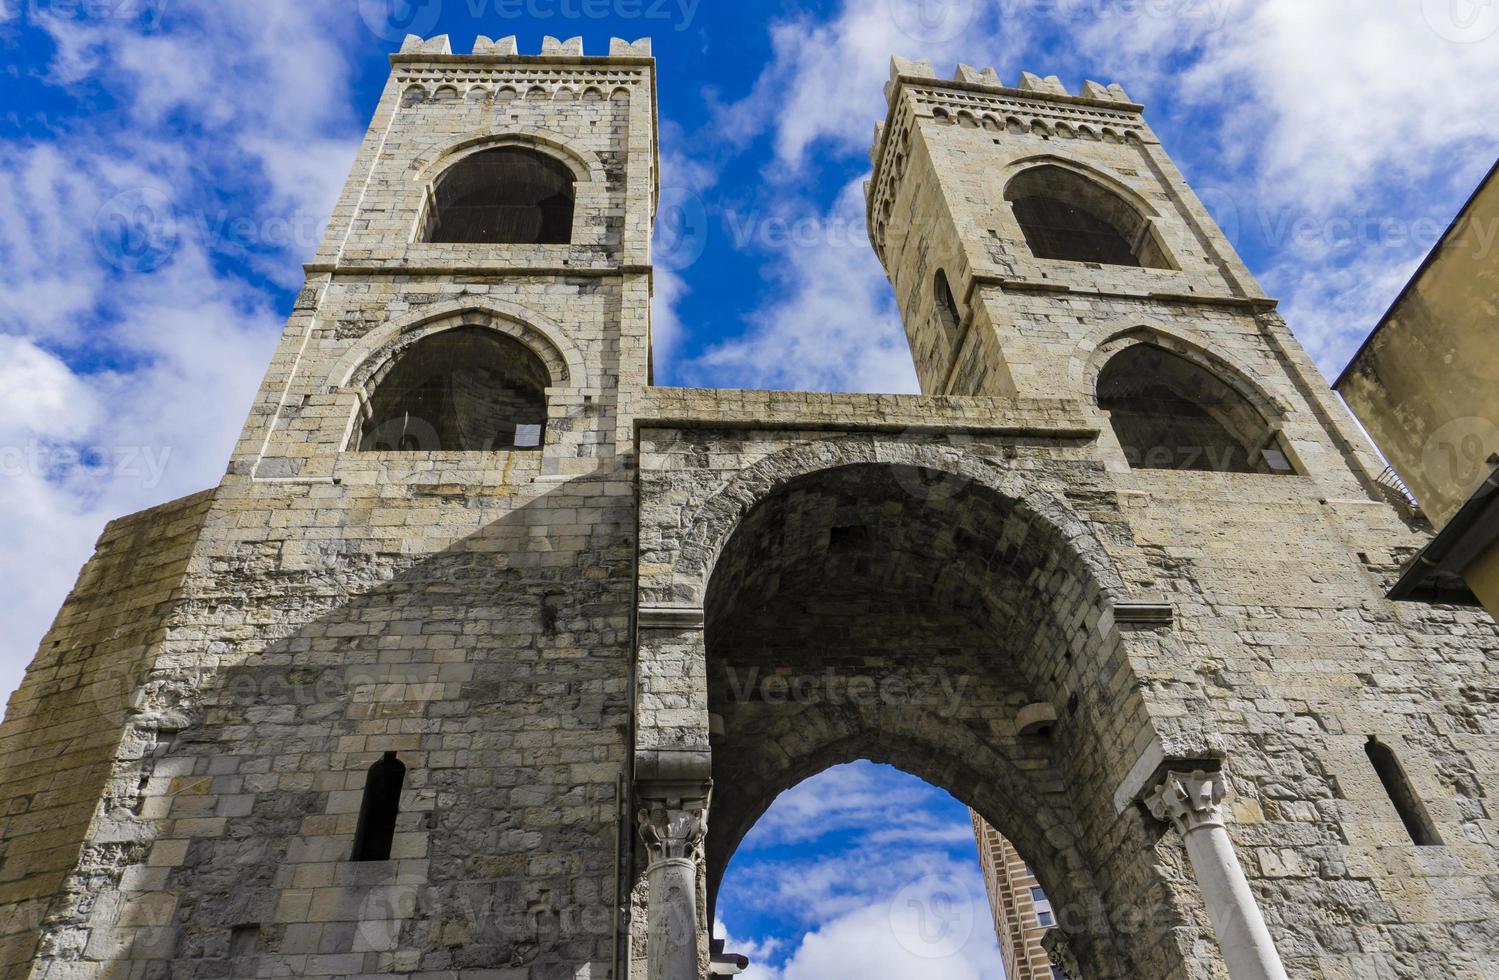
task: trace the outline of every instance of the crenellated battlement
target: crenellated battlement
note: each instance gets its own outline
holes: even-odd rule
[[[959,64],[951,78],[941,78],[929,60],[911,60],[894,55],[885,91],[889,112],[885,121],[876,124],[870,151],[872,174],[865,187],[869,224],[875,249],[883,255],[886,226],[910,152],[911,134],[921,119],[1020,139],[1032,137],[1062,142],[1087,141],[1117,144],[1155,140],[1143,118],[1143,107],[1131,100],[1122,85],[1085,81],[1079,92],[1070,92],[1058,77],[1022,72],[1016,84],[1007,84],[994,68]]]
[[[585,51],[583,37],[577,37],[565,40],[550,36],[544,37],[541,51],[535,55],[524,55],[519,52],[517,36],[494,39],[481,35],[476,38],[471,54],[475,57],[538,58],[582,58],[591,56]],[[417,35],[407,35],[396,57],[426,56],[443,57],[454,56],[449,36],[444,34],[425,39]],[[652,58],[652,42],[650,38],[643,38],[632,42],[619,38],[611,38],[607,58]],[[591,57],[604,57],[596,54]]]
[[[1089,80],[1084,82],[1078,93],[1070,93],[1057,75],[1042,77],[1030,72],[1022,72],[1017,85],[1009,86],[1004,83],[993,67],[987,67],[981,70],[965,64],[959,64],[953,77],[948,80],[941,79],[929,60],[911,60],[894,55],[891,60],[890,78],[885,87],[886,102],[892,101],[902,80],[936,82],[952,81],[962,85],[990,88],[1000,92],[1016,92],[1117,103],[1133,108],[1139,108],[1129,98],[1122,86],[1117,83],[1106,85]]]

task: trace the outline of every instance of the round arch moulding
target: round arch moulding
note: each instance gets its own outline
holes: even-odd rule
[[[392,321],[364,335],[335,365],[328,379],[329,388],[337,390],[364,383],[389,358],[392,348],[404,342],[414,343],[435,334],[465,326],[485,327],[510,337],[527,347],[541,359],[551,375],[552,387],[586,388],[588,379],[581,352],[559,326],[516,304],[495,300],[479,302],[469,299],[441,304]]]

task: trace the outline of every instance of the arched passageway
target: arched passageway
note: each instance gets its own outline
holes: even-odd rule
[[[1068,942],[1088,977],[1132,976],[1111,924],[1074,803],[1100,788],[1081,785],[1081,766],[1097,733],[1083,708],[1080,680],[1119,654],[1107,625],[1100,627],[1100,590],[1083,561],[1057,528],[1020,503],[966,477],[910,466],[848,465],[792,479],[751,508],[730,537],[714,567],[705,602],[708,695],[713,722],[713,807],[706,845],[709,901],[714,902],[726,867],[745,835],[781,793],[829,767],[862,759],[895,766],[953,794],[1016,844],[1054,891],[1054,902],[1069,911]],[[1055,728],[1023,725],[1027,707],[1059,706]]]

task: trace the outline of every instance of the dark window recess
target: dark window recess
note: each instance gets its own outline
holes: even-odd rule
[[[1252,403],[1245,396],[1202,367],[1162,348],[1142,343],[1127,348],[1108,361],[1100,375],[1097,392],[1099,407],[1109,413],[1113,429],[1132,468],[1242,473],[1288,473],[1292,471],[1275,435]]]
[[[1005,192],[1031,252],[1039,258],[1073,262],[1167,269],[1172,268],[1144,216],[1115,192],[1066,168],[1046,164],[1023,172],[1011,181]]]
[[[430,336],[396,357],[384,372],[366,384],[371,389],[358,447],[361,451],[482,451],[511,449],[528,450],[542,447],[547,417],[545,389],[551,384],[547,366],[523,344],[493,330],[477,327],[462,327]]]
[[[1420,846],[1437,846],[1443,844],[1434,824],[1410,783],[1398,759],[1390,748],[1371,736],[1366,745],[1366,753],[1404,825],[1413,843]]]
[[[1056,198],[1038,195],[1014,200],[1013,206],[1031,251],[1039,258],[1137,267],[1141,265],[1128,243],[1113,226],[1080,207]]]
[[[258,925],[252,924],[232,927],[230,935],[230,945],[229,954],[231,959],[238,960],[254,956],[257,952],[260,929]]]
[[[545,154],[523,148],[505,147],[472,154],[451,167],[437,182],[426,225],[425,241],[436,243],[496,244],[568,244],[571,240],[575,201],[573,172],[563,163]]]
[[[959,339],[961,316],[947,276],[943,270],[938,270],[935,277],[934,288],[934,296],[937,318],[944,334],[950,346],[956,346]]]
[[[358,820],[351,860],[357,862],[390,860],[400,796],[406,770],[393,751],[384,753],[384,757],[369,768]]]

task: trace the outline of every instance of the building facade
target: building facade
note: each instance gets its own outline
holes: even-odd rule
[[[1064,976],[1052,963],[1042,940],[1056,923],[1054,912],[1033,870],[1009,841],[977,815],[972,814],[974,831],[1006,980],[1050,980]]]
[[[615,42],[606,57],[554,39],[527,56],[508,38],[453,55],[446,39],[407,39],[222,482],[211,490],[110,524],[0,726],[0,970],[8,977],[372,976],[686,980],[723,967],[709,935],[720,879],[738,843],[781,791],[830,766],[862,758],[895,765],[955,794],[1014,844],[1044,885],[1058,921],[1055,953],[1078,978],[1493,977],[1499,969],[1499,873],[1489,792],[1499,778],[1499,630],[1473,611],[1386,602],[1389,580],[1425,540],[1380,488],[1378,461],[1123,90],[961,68],[954,79],[896,58],[867,191],[871,240],[891,279],[925,394],[893,396],[654,388],[650,364],[651,235],[659,176],[654,64],[647,44]]]
[[[1399,600],[1479,603],[1499,617],[1499,253],[1499,168],[1497,164],[1477,189],[1416,274],[1356,354],[1335,385],[1439,533],[1408,566],[1390,596]]]

